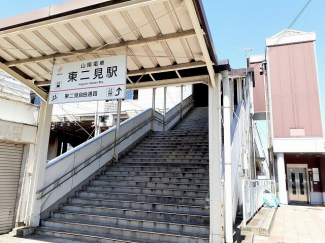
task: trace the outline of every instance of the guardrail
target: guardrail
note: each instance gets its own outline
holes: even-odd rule
[[[174,126],[181,118],[181,114],[185,114],[190,110],[193,105],[192,95],[183,101],[182,110],[178,104],[166,114],[165,123],[163,115],[151,109],[147,109],[136,116],[121,123],[120,130],[120,136],[115,142],[115,127],[114,127],[94,138],[78,146],[64,154],[50,161],[46,167],[45,186],[37,192],[38,196],[38,200],[42,200],[42,212],[44,211],[65,195],[76,187],[87,178],[113,159],[114,147],[118,146],[119,153],[127,148],[150,131],[162,131],[164,126],[168,129]]]
[[[242,177],[239,176],[240,171],[239,169],[244,167],[244,162],[247,158],[245,159],[248,155],[249,150],[247,141],[249,140],[249,133],[250,111],[250,99],[248,92],[246,94],[246,99],[239,102],[238,106],[236,107],[236,111],[234,115],[233,121],[231,125],[231,149],[232,171],[232,197],[233,203],[232,207],[233,213],[233,222],[235,222],[237,208],[240,200],[240,191],[236,188],[240,188],[241,182]]]

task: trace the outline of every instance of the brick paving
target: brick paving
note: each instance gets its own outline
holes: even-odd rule
[[[271,231],[270,237],[258,236],[254,236],[254,243],[325,243],[325,206],[317,206],[305,205],[301,206],[291,205],[284,205],[278,209],[276,213]]]

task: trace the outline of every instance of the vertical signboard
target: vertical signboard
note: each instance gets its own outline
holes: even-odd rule
[[[52,75],[49,97],[49,104],[55,104],[90,101],[125,99],[126,81],[126,55],[120,55],[118,56],[113,56],[69,63],[54,65]]]

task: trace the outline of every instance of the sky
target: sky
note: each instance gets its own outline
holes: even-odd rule
[[[264,54],[265,48],[265,39],[272,36],[289,27],[290,25],[308,1],[306,0],[242,0],[203,0],[204,6],[216,51],[219,60],[224,59],[229,59],[232,68],[240,68],[245,67],[245,52],[240,48],[252,48],[251,55]],[[312,0],[306,9],[296,22],[290,29],[308,32],[316,32],[316,51],[318,66],[321,106],[323,118],[323,128],[325,128],[325,0]],[[265,133],[265,129],[262,129],[262,133]]]
[[[245,67],[245,52],[240,48],[252,48],[252,55],[264,53],[265,45],[265,39],[274,35],[288,27],[296,17],[308,0],[202,0],[211,32],[218,58],[219,59],[229,59],[232,68],[240,68]],[[311,31],[316,32],[317,37],[316,46],[322,112],[323,116],[323,128],[325,128],[325,28],[325,0],[312,0],[308,7],[291,28],[295,30],[310,32]],[[64,2],[64,0],[16,0],[14,1],[0,0],[1,5],[0,12],[0,19],[59,3]]]

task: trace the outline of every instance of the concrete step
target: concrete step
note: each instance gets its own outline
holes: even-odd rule
[[[209,140],[208,137],[209,136],[199,136],[195,137],[189,136],[185,136],[181,137],[177,136],[175,137],[164,137],[164,139],[159,138],[155,137],[149,137],[141,142],[144,143],[160,143],[158,144],[169,143],[205,143]]]
[[[151,163],[157,163],[161,164],[162,163],[166,164],[170,164],[188,163],[195,163],[195,165],[198,164],[203,163],[208,164],[209,161],[208,158],[194,158],[189,156],[189,158],[147,158],[143,157],[129,158],[130,157],[124,158],[122,159],[121,163],[117,163],[117,165],[125,164],[130,163],[142,162]]]
[[[193,178],[189,177],[189,178],[180,177],[176,177],[156,176],[142,176],[144,175],[138,176],[111,176],[101,175],[96,177],[96,180],[99,180],[109,182],[114,182],[118,181],[117,183],[125,181],[147,182],[168,183],[184,183],[190,185],[194,185],[199,184],[197,185],[204,184],[209,184],[208,174],[205,178]]]
[[[180,223],[172,221],[154,221],[149,217],[146,219],[141,219],[133,217],[118,216],[118,217],[111,216],[101,215],[90,213],[91,214],[85,213],[74,212],[64,211],[53,211],[52,214],[52,219],[68,221],[79,222],[90,224],[96,224],[115,227],[129,228],[130,227],[134,228],[139,229],[141,228],[145,230],[156,231],[171,231],[176,232],[180,234],[209,235],[209,227],[206,225],[194,224],[196,225],[190,224]]]
[[[161,137],[149,137],[144,141],[147,142],[184,142],[205,142],[209,139],[208,136],[209,135],[201,135],[199,136],[185,136]]]
[[[186,172],[164,171],[163,170],[159,171],[115,171],[109,170],[104,173],[105,176],[132,176],[151,177],[163,177],[168,178],[172,177],[189,178],[209,178],[209,176],[208,171],[200,172],[194,171],[190,172]]]
[[[84,190],[90,192],[107,192],[120,193],[141,194],[157,195],[168,196],[181,196],[199,198],[206,197],[208,190],[191,190],[189,189],[187,190],[179,188],[168,189],[164,188],[158,188],[152,187],[154,188],[133,187],[113,186],[112,186],[84,186]]]
[[[148,148],[156,148],[154,149],[159,150],[165,148],[179,148],[177,147],[186,148],[192,148],[194,145],[197,148],[208,148],[209,143],[193,144],[181,144],[183,143],[175,144],[148,144],[142,143],[137,146],[137,149]]]
[[[200,134],[208,134],[208,130],[196,129],[198,130],[193,129],[193,130],[175,130],[176,129],[172,130],[159,132],[155,132],[151,135],[152,137],[159,136],[173,136],[171,135],[178,136],[186,135],[188,136],[192,136]]]
[[[204,152],[196,151],[197,152],[189,151],[172,151],[168,154],[162,151],[133,151],[133,150],[126,155],[129,157],[143,155],[150,156],[148,155],[163,156],[199,156],[208,157],[208,152]]]
[[[42,226],[44,227],[40,227],[36,228],[36,234],[49,236],[56,237],[57,237],[68,240],[72,240],[75,242],[97,242],[106,243],[140,243],[140,241],[130,240],[126,238],[120,238],[120,239],[97,235],[88,234],[88,235],[82,232],[76,232],[64,230],[59,230],[52,228],[46,227]]]
[[[137,201],[155,203],[175,204],[190,205],[201,206],[205,206],[205,200],[206,194],[204,197],[200,198],[182,196],[168,195],[143,194],[133,193],[110,192],[104,192],[84,191],[76,191],[76,196],[83,198],[92,198],[105,199],[118,200]]]
[[[168,189],[175,188],[185,190],[196,190],[198,191],[203,190],[208,191],[209,187],[209,184],[197,184],[191,183],[193,184],[183,183],[173,183],[165,182],[167,183],[159,182],[147,182],[132,180],[123,180],[125,181],[113,180],[108,181],[106,180],[94,180],[90,182],[91,187],[92,186],[111,186],[132,187],[151,188],[164,189]]]
[[[159,158],[151,159],[140,158],[142,159],[131,158],[133,159],[123,159],[122,162],[118,163],[116,166],[116,168],[124,167],[128,166],[129,167],[137,166],[146,167],[152,167],[156,166],[161,167],[161,166],[168,167],[180,167],[178,168],[188,167],[205,168],[209,166],[208,160],[200,159],[186,159],[182,160],[176,159],[157,159]]]
[[[88,198],[72,197],[68,199],[68,203],[76,206],[79,205],[83,205],[93,207],[118,207],[127,208],[131,210],[142,210],[151,211],[168,212],[172,212],[180,214],[192,214],[208,216],[209,214],[209,210],[207,210],[202,206],[189,205],[175,204],[167,204],[156,202],[151,202],[153,203],[148,202],[134,201],[108,199]]]
[[[200,141],[196,140],[190,141],[189,140],[183,141],[151,141],[145,140],[139,145],[154,145],[159,146],[170,145],[174,146],[178,145],[183,146],[194,146],[199,145],[197,146],[203,145],[208,146],[209,144],[208,140]]]
[[[262,207],[253,218],[247,225],[246,227],[242,229],[242,232],[252,232],[256,235],[266,236],[270,236],[270,232],[275,214],[276,213],[276,209],[272,208]]]
[[[209,184],[209,177],[210,176],[206,175],[206,178],[195,178],[187,177],[189,178],[183,177],[175,177],[155,176],[145,176],[141,175],[137,176],[114,176],[100,175],[96,177],[96,180],[100,180],[109,182],[112,181],[131,181],[148,182],[169,183],[183,183],[191,185],[200,184]]]
[[[135,166],[127,166],[121,167],[123,166],[117,167],[118,166],[112,167],[110,171],[141,171],[154,172],[152,171],[159,172],[161,171],[166,172],[177,172],[181,173],[194,172],[199,172],[206,173],[208,172],[208,168],[201,168],[192,166],[182,167],[178,167],[154,166],[137,166],[133,165]]]
[[[190,147],[182,148],[184,147],[176,148],[174,147],[170,148],[166,148],[158,147],[160,148],[150,147],[145,147],[139,148],[141,147],[137,147],[133,149],[132,152],[164,152],[170,154],[176,151],[179,152],[208,152],[209,150],[209,148],[207,147],[197,148],[199,147]]]
[[[128,160],[133,159],[141,158],[148,159],[150,158],[155,159],[200,159],[209,160],[209,157],[206,153],[205,156],[202,152],[202,154],[198,154],[180,155],[176,155],[165,153],[158,154],[154,154],[146,152],[141,152],[143,153],[137,152],[139,153],[132,154],[128,154],[127,157]]]
[[[195,239],[191,242],[206,243],[207,241],[207,235],[191,234],[190,235],[180,234],[178,232],[162,230],[156,231],[148,231],[141,228],[126,227],[106,226],[95,224],[91,224],[73,221],[68,220],[52,219],[42,220],[42,226],[49,228],[53,228],[57,230],[69,230],[69,231],[87,234],[105,236],[124,238],[136,239],[137,241],[141,241],[141,240],[157,242],[166,240],[166,233],[168,236],[168,242],[183,243],[189,242],[189,239]]]
[[[182,213],[178,213],[167,211],[151,211],[137,210],[133,210],[129,208],[111,207],[103,207],[83,205],[68,204],[64,204],[60,207],[62,212],[70,212],[92,214],[119,217],[134,218],[144,220],[148,219],[156,221],[169,222],[177,222],[189,224],[196,224],[200,225],[205,226],[209,225],[209,216],[207,215],[186,214]]]

